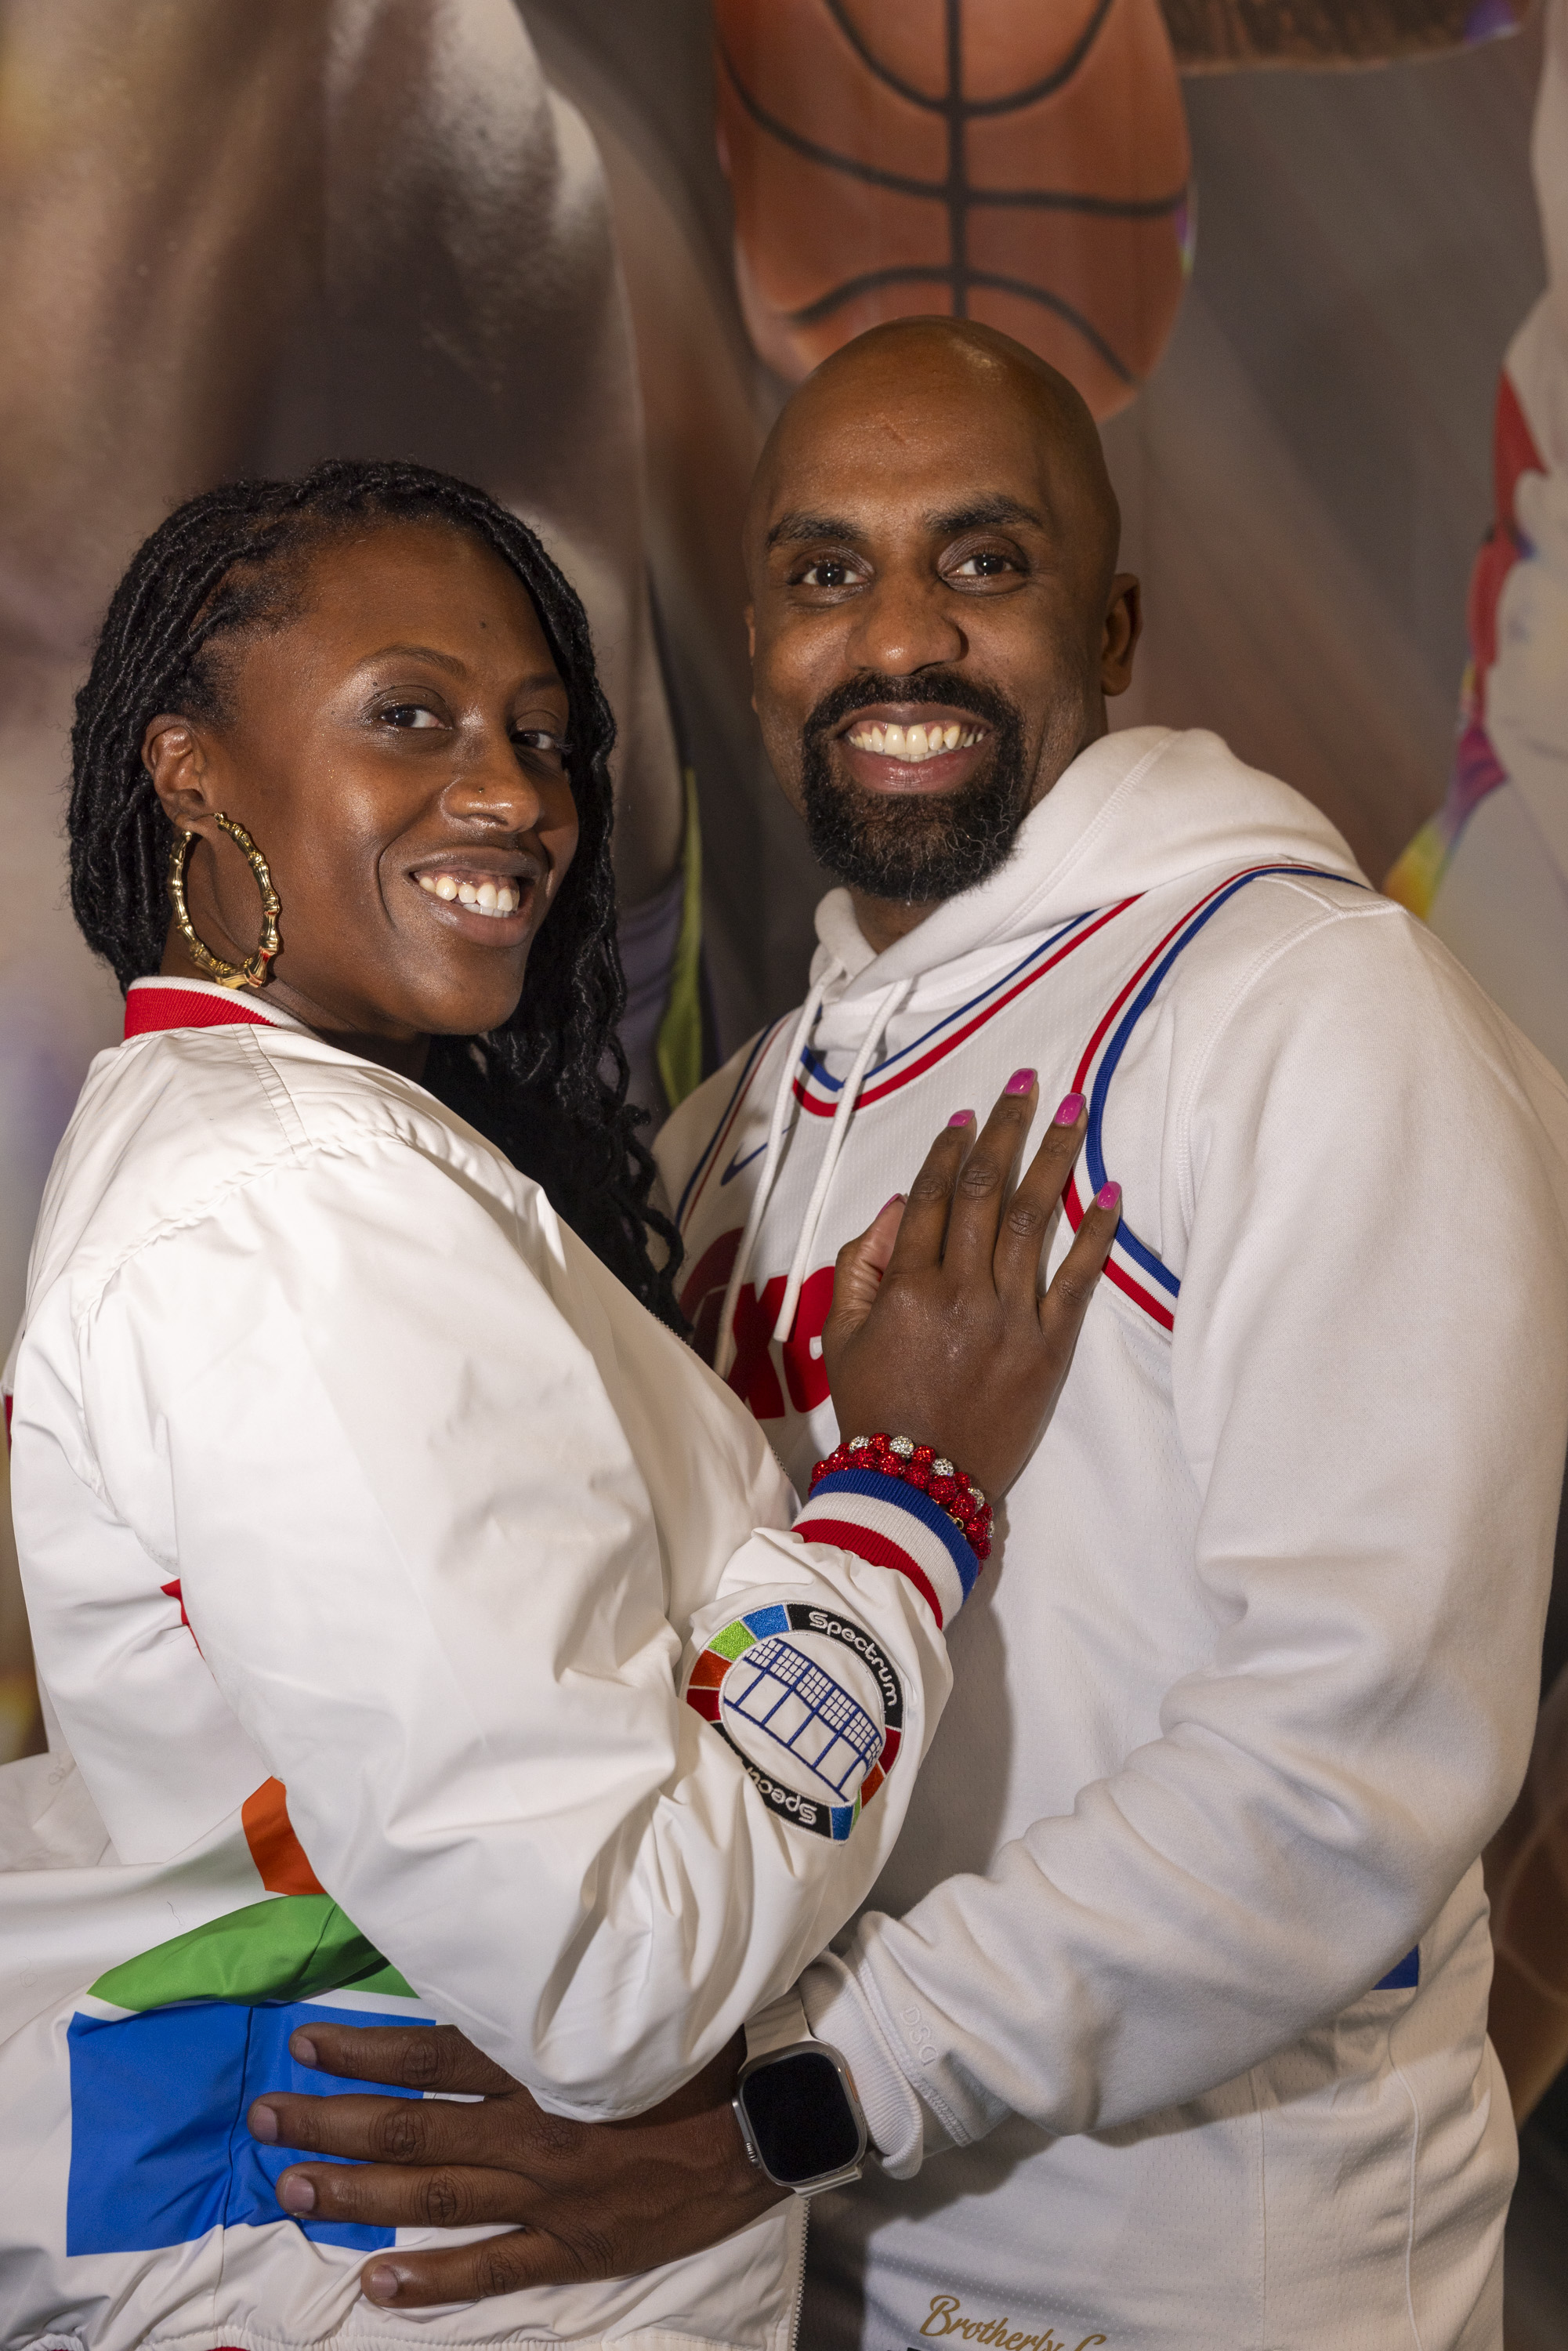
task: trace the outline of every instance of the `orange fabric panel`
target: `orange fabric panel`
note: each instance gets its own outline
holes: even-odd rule
[[[324,1893],[293,1830],[288,1815],[284,1785],[275,1778],[267,1779],[244,1802],[241,1819],[251,1855],[267,1892],[284,1895],[302,1895]]]
[[[1189,150],[1179,86],[1158,0],[1055,0],[1041,8],[1009,0],[716,0],[719,146],[736,204],[737,278],[749,329],[762,356],[793,380],[866,328],[892,317],[934,313],[974,316],[1006,329],[1070,375],[1100,417],[1124,405],[1155,365],[1174,322],[1187,266]]]

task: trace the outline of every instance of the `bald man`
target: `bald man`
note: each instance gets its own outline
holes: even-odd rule
[[[837,1439],[820,1353],[835,1249],[909,1178],[930,1128],[1038,1075],[1041,1119],[1088,1106],[1087,1137],[1052,1261],[1092,1192],[1124,1186],[1122,1229],[1054,1418],[999,1516],[999,1551],[954,1634],[957,1687],[901,1841],[864,1916],[758,2026],[758,2043],[835,2050],[853,2074],[875,2158],[816,2207],[804,2340],[811,2351],[890,2351],[949,2337],[1039,2351],[1242,2351],[1242,2346],[1490,2351],[1500,2342],[1500,2237],[1516,2159],[1507,2097],[1484,2033],[1490,1950],[1478,1856],[1523,1773],[1568,1413],[1567,1095],[1421,925],[1370,891],[1343,842],[1306,802],[1203,733],[1106,729],[1136,651],[1137,585],[1116,569],[1117,513],[1087,411],[1043,363],[978,326],[917,320],[874,331],[826,363],[789,405],[764,455],[747,526],[757,709],[779,781],[841,885],[823,899],[808,1003],[749,1045],[665,1127],[659,1154],[688,1249],[684,1298],[702,1343],[758,1417],[801,1490]],[[299,2168],[318,2213],[354,2220],[519,2220],[528,2232],[445,2252],[378,2255],[371,2290],[396,2306],[667,2259],[767,2190],[721,2101],[626,2137],[553,2122],[504,2090],[484,2108],[402,2108],[396,2144],[423,2169]],[[349,2074],[497,2091],[455,2044],[321,2033],[316,2053]],[[276,2100],[288,2142],[363,2158],[390,2144],[374,2103]]]

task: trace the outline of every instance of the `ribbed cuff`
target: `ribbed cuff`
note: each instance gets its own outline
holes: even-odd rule
[[[977,1556],[958,1525],[924,1492],[896,1478],[870,1470],[844,1469],[821,1478],[794,1523],[793,1533],[804,1540],[831,1543],[902,1574],[919,1591],[941,1629],[951,1624],[972,1590],[980,1567]]]
[[[888,2046],[847,1966],[831,1952],[808,1968],[797,1987],[810,2033],[841,2053],[852,2074],[873,2143],[883,2169],[894,2178],[908,2179],[919,2170],[925,2146],[926,2124],[925,2109]]]

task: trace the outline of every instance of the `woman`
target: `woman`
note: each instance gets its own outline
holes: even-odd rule
[[[578,601],[527,530],[477,491],[409,466],[329,465],[298,485],[239,485],[182,507],[140,551],[115,598],[78,710],[71,822],[73,904],[127,989],[127,1043],[94,1064],[45,1196],[14,1374],[15,1511],[52,1754],[8,1776],[12,1967],[0,2050],[5,2344],[311,2346],[363,2331],[357,2273],[376,2232],[285,2220],[269,2189],[290,2151],[256,2146],[242,2122],[251,2098],[294,2080],[287,2036],[312,2017],[442,2015],[558,2112],[599,2118],[643,2109],[725,2053],[864,1896],[890,1845],[948,1680],[942,1631],[987,1549],[984,1497],[897,1450],[834,1476],[792,1527],[783,1480],[747,1415],[654,1315],[677,1319],[649,1249],[648,1169],[615,1080],[607,716]],[[1039,1434],[1114,1220],[1100,1210],[1038,1304],[1039,1242],[1080,1133],[1054,1125],[1005,1223],[998,1213],[1036,1104],[1023,1071],[977,1140],[967,1112],[936,1143],[904,1220],[893,1202],[846,1257],[827,1358],[846,1421],[945,1447],[984,1488],[1004,1488]],[[791,2327],[798,2205],[648,2279],[538,2294],[442,2320],[427,2340],[781,2346]]]

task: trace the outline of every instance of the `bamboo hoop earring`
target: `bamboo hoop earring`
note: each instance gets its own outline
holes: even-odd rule
[[[265,857],[246,830],[222,811],[214,811],[214,822],[232,838],[250,863],[262,899],[262,932],[256,949],[242,965],[230,964],[214,956],[194,931],[185,902],[184,870],[190,846],[199,836],[193,831],[178,831],[170,854],[168,886],[177,927],[194,961],[212,980],[228,988],[265,986],[268,965],[280,950],[277,919],[281,908]]]

